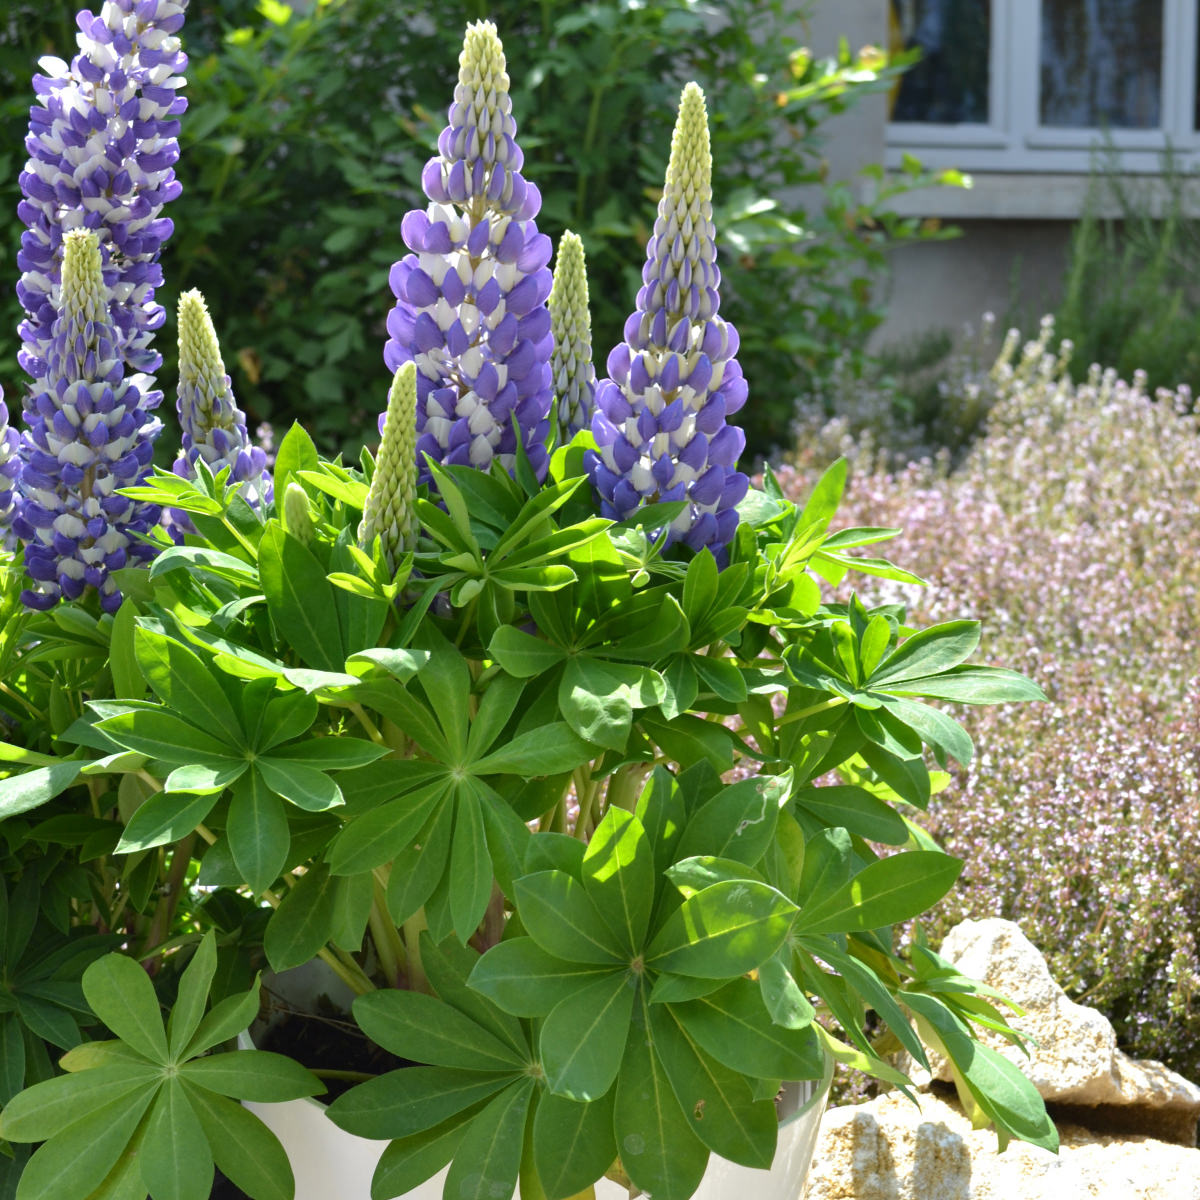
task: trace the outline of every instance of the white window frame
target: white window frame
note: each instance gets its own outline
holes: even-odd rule
[[[905,153],[915,154],[926,166],[979,172],[1085,174],[1093,164],[1096,152],[1108,144],[1121,152],[1121,168],[1128,173],[1159,173],[1162,155],[1169,146],[1186,159],[1200,155],[1200,132],[1195,127],[1197,35],[1197,0],[1164,0],[1161,114],[1163,126],[1154,130],[1121,130],[1073,129],[1041,126],[1039,112],[1042,0],[992,0],[990,56],[989,121],[985,124],[943,125],[913,122],[889,122],[886,129],[886,165],[901,168]]]

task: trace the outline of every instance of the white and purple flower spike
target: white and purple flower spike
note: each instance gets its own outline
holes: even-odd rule
[[[0,551],[10,551],[16,548],[17,540],[11,528],[15,495],[15,485],[20,475],[21,464],[18,453],[20,441],[17,431],[10,427],[8,411],[0,389]]]
[[[103,610],[114,612],[122,600],[109,572],[151,558],[155,548],[137,538],[158,523],[160,508],[118,495],[116,489],[138,485],[149,472],[154,442],[162,425],[150,412],[161,401],[162,393],[148,390],[153,381],[146,375],[126,376],[109,311],[97,234],[76,228],[65,235],[59,313],[54,325],[44,378],[25,401],[25,427],[20,446],[22,465],[12,529],[25,544],[25,568],[35,586],[21,595],[25,605],[46,610],[63,598],[76,599],[90,586],[98,590]]]
[[[593,412],[596,376],[592,359],[591,329],[585,255],[581,239],[570,230],[565,230],[560,240],[555,261],[552,290],[548,299],[554,348],[551,362],[555,393],[558,402],[557,419],[559,442],[565,444],[581,429],[590,429]]]
[[[57,307],[64,234],[74,228],[94,229],[100,240],[105,284],[109,293],[109,317],[124,365],[134,371],[156,371],[162,360],[150,344],[165,315],[153,294],[162,281],[159,253],[174,226],[160,214],[164,205],[182,191],[172,167],[178,157],[179,117],[187,103],[178,93],[187,61],[178,38],[189,0],[105,0],[98,16],[85,9],[77,15],[79,51],[70,64],[51,56],[40,60],[26,146],[29,158],[19,180],[23,196],[17,211],[26,226],[17,260],[22,274],[16,291],[28,317],[21,324],[20,364],[37,384],[45,377]]]
[[[739,342],[735,329],[717,315],[719,281],[711,200],[711,156],[705,99],[698,85],[689,82],[682,94],[666,177],[635,310],[625,324],[625,339],[607,357],[608,378],[597,383],[592,429],[599,451],[587,454],[585,463],[605,517],[623,521],[643,504],[687,500],[688,506],[667,529],[667,543],[681,541],[696,551],[707,546],[721,561],[738,525],[736,506],[746,494],[749,479],[734,466],[746,443],[743,431],[725,420],[744,405],[748,389],[735,357]]]
[[[431,204],[405,215],[400,232],[411,253],[392,267],[389,282],[397,301],[388,318],[384,361],[393,373],[406,361],[415,361],[417,373],[417,452],[422,480],[429,478],[423,457],[487,470],[496,458],[510,472],[516,463],[517,434],[539,479],[545,473],[552,388],[550,364],[552,341],[546,300],[551,288],[550,239],[539,233],[534,220],[542,204],[539,190],[523,178],[502,45],[492,22],[480,21],[467,26],[449,123],[438,140],[439,153],[423,168],[422,187]]]
[[[182,432],[182,452],[171,469],[182,478],[195,478],[197,461],[203,461],[214,475],[229,467],[229,483],[243,482],[242,497],[256,507],[271,500],[271,478],[266,469],[266,452],[248,437],[245,415],[237,406],[225,368],[212,319],[201,293],[194,289],[180,296],[178,315],[178,339],[179,371],[177,408]]]

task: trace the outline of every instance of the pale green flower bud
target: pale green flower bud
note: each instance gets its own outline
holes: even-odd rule
[[[414,509],[417,481],[416,442],[416,365],[410,360],[397,369],[392,382],[375,472],[369,489],[358,534],[359,546],[371,553],[376,536],[381,539],[383,553],[390,568],[394,571],[401,558],[415,546],[416,524]]]
[[[300,541],[307,545],[314,541],[316,533],[307,495],[302,486],[293,481],[288,483],[283,500],[283,523],[286,530]]]
[[[191,290],[180,297],[178,315],[179,372],[177,409],[181,422],[183,451],[172,469],[183,478],[195,478],[197,461],[203,461],[215,474],[227,466],[230,470],[229,483],[244,482],[242,496],[254,505],[270,499],[271,483],[264,451],[249,440],[245,414],[237,407],[209,311],[199,290]]]
[[[593,408],[596,377],[592,357],[589,299],[584,249],[581,239],[568,229],[560,239],[555,265],[552,290],[548,300],[554,348],[551,363],[555,394],[558,401],[557,419],[560,442],[568,442],[580,429],[590,429]]]

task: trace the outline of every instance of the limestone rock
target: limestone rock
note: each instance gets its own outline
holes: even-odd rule
[[[1200,1200],[1200,1152],[1139,1135],[1111,1136],[1066,1123],[1059,1126],[1061,1147],[1059,1155],[1015,1141],[998,1154],[993,1130],[974,1130],[956,1102],[937,1093],[920,1095],[920,1111],[899,1093],[891,1093],[865,1104],[831,1109],[825,1114],[803,1200]]]
[[[1200,1088],[1156,1061],[1132,1059],[1117,1049],[1114,1029],[1099,1011],[1072,1002],[1052,977],[1043,956],[1014,923],[997,918],[961,922],[948,933],[939,953],[967,975],[989,984],[1026,1011],[1024,1016],[1009,1018],[1013,1027],[1035,1038],[1030,1057],[991,1031],[981,1031],[981,1039],[1015,1064],[1031,1080],[1058,1117],[1076,1121],[1093,1129],[1142,1133],[1190,1147],[1195,1146],[1200,1110]],[[933,1078],[949,1082],[951,1075],[946,1060],[930,1053]]]

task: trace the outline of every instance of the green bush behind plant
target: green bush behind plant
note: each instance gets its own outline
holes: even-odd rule
[[[1195,187],[1196,173],[1181,166],[1171,153],[1164,156],[1160,178],[1141,182],[1120,174],[1120,156],[1114,151],[1103,156],[1093,170],[1087,207],[1072,233],[1062,301],[1055,317],[1060,333],[1075,342],[1072,373],[1077,381],[1085,379],[1092,362],[1114,368],[1127,380],[1138,370],[1145,371],[1150,389],[1195,383],[1200,373],[1200,291],[1197,287],[1197,268],[1200,264],[1200,221],[1188,214],[1188,197]],[[1100,217],[1101,211],[1119,214]]]
[[[386,281],[403,212],[421,201],[415,185],[445,114],[441,78],[427,67],[471,18],[496,19],[508,49],[528,174],[544,192],[543,227],[555,240],[566,227],[583,236],[588,256],[598,368],[619,336],[641,280],[636,266],[651,223],[680,85],[693,77],[705,87],[713,117],[717,224],[722,233],[723,309],[742,335],[741,360],[755,393],[744,423],[752,452],[787,441],[797,397],[818,392],[835,367],[861,375],[867,336],[882,318],[876,282],[895,240],[942,235],[887,213],[889,197],[927,179],[915,161],[892,183],[873,170],[875,197],[863,202],[851,182],[824,180],[820,126],[867,93],[890,86],[903,66],[873,50],[816,60],[800,47],[803,17],[780,0],[593,1],[445,0],[433,7],[406,0],[325,0],[296,12],[278,0],[194,0],[187,30],[189,110],[182,123],[180,177],[186,190],[171,212],[177,231],[165,250],[162,301],[171,313],[180,290],[198,286],[207,296],[225,346],[236,395],[254,423],[303,420],[326,447],[353,445],[372,435],[386,376],[377,349],[391,297]],[[0,29],[0,146],[0,207],[15,214],[32,65],[40,55],[71,46],[75,0],[16,0],[17,9]],[[20,227],[14,215],[0,246],[0,271],[15,279]],[[23,382],[13,362],[0,366],[0,385],[19,396]],[[167,360],[161,379],[175,378],[172,328],[157,341]],[[0,325],[16,327],[20,306],[5,288]],[[805,209],[794,189],[820,183],[820,203]],[[377,368],[379,388],[361,389]]]

